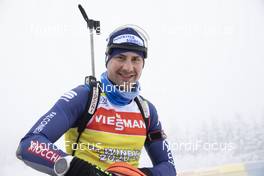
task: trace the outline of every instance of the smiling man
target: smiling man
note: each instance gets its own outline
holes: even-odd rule
[[[137,85],[136,84],[137,81],[140,77],[143,68],[144,62],[142,56],[134,52],[127,52],[120,50],[116,50],[121,54],[117,54],[112,57],[111,58],[107,65],[108,70],[107,71],[108,78],[114,83],[120,86],[124,86],[126,92],[127,91],[133,91],[132,88]]]
[[[125,87],[127,92],[131,92],[138,82],[141,75],[144,64],[144,60],[147,56],[147,48],[146,44],[144,41],[145,36],[142,34],[142,37],[134,30],[131,28],[118,29],[111,34],[108,40],[106,55],[106,59],[107,75],[108,77],[114,84]],[[145,38],[145,42],[147,41]]]
[[[147,39],[142,30],[135,26],[122,26],[110,34],[107,45],[106,54],[106,72],[102,73],[101,78],[101,86],[102,92],[98,94],[97,106],[92,106],[90,100],[97,97],[90,93],[94,90],[91,84],[83,85],[79,86],[64,94],[48,112],[38,120],[21,141],[17,151],[17,157],[33,168],[45,173],[52,175],[63,176],[108,176],[112,175],[125,176],[175,176],[176,172],[171,152],[165,139],[166,137],[159,122],[156,109],[152,103],[140,96],[140,86],[139,81],[147,56]],[[144,146],[153,164],[153,167],[145,168],[138,168],[141,151]],[[66,152],[57,148],[53,143],[60,138],[65,133]],[[86,113],[92,107],[97,109],[88,117]],[[80,124],[84,124],[84,131],[79,131]],[[42,123],[46,118],[47,123]],[[111,86],[114,89],[106,89]]]

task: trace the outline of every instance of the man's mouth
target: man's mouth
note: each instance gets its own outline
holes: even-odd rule
[[[128,81],[135,76],[132,74],[124,74],[118,73],[118,74],[122,79],[124,81]]]

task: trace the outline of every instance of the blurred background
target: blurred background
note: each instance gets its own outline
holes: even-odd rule
[[[143,28],[149,35],[149,54],[141,79],[142,95],[153,103],[158,110],[159,116],[171,147],[179,175],[209,175],[213,176],[228,175],[232,176],[237,175],[260,176],[264,169],[264,84],[263,80],[264,72],[264,22],[264,0],[200,0],[174,0],[155,1],[145,0],[123,1],[119,0],[113,1],[58,0],[54,1],[44,0],[35,1],[31,0],[18,1],[12,0],[0,0],[0,69],[1,91],[0,112],[1,116],[0,175],[7,176],[45,175],[26,166],[15,157],[15,152],[20,140],[36,121],[40,117],[47,112],[62,94],[79,85],[84,83],[84,77],[91,74],[90,63],[90,42],[89,33],[77,5],[82,4],[89,17],[101,21],[101,35],[94,36],[95,43],[96,73],[97,79],[105,70],[104,55],[107,35],[117,27],[124,24],[136,24]],[[151,162],[144,151],[140,166],[151,166]],[[63,143],[60,138],[57,145],[63,148]]]

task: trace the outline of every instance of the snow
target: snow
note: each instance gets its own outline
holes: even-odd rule
[[[38,118],[45,113],[56,101],[61,95],[76,86],[83,83],[85,76],[91,74],[90,67],[89,34],[84,21],[77,7],[78,3],[82,4],[90,17],[101,21],[101,36],[95,36],[96,77],[105,70],[104,56],[107,34],[120,25],[130,23],[139,25],[147,31],[150,37],[149,59],[147,58],[141,81],[143,95],[155,104],[171,145],[178,171],[207,167],[229,163],[255,161],[263,158],[263,133],[264,103],[263,62],[264,54],[263,49],[264,33],[264,5],[262,0],[243,1],[237,0],[226,1],[212,0],[197,1],[193,0],[175,1],[171,0],[159,1],[146,1],[134,0],[133,3],[119,0],[115,1],[68,1],[56,0],[37,1],[29,0],[24,1],[6,0],[0,0],[0,54],[1,106],[0,110],[2,125],[0,129],[1,134],[0,175],[9,176],[44,175],[28,167],[15,157],[15,152],[20,140]],[[190,152],[191,146],[197,144],[201,145],[206,143],[230,144],[231,150],[227,152],[217,151],[198,150]],[[142,157],[140,166],[152,165],[147,157]]]

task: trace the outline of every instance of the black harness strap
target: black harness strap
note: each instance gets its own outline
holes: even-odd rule
[[[145,107],[148,105],[144,102],[145,100],[140,96],[138,96],[134,99],[143,117],[146,127],[146,134],[148,134],[149,126],[150,122],[149,113],[148,107]]]
[[[96,110],[99,102],[100,96],[100,95],[102,91],[100,87],[100,82],[95,80],[97,79],[96,78],[91,76],[87,77],[86,76],[85,83],[89,85],[90,89],[88,96],[88,100],[86,104],[85,111],[83,115],[78,123],[78,127],[77,132],[78,130],[78,136],[75,143],[74,142],[72,153],[72,155],[73,157],[78,146],[79,139],[87,124],[89,122]]]
[[[142,96],[139,96],[135,98],[135,100],[137,104],[144,119],[146,126],[146,141],[144,142],[148,143],[152,141],[159,140],[161,140],[166,139],[166,135],[163,130],[160,130],[149,132],[150,120],[150,114],[147,102],[146,102]]]
[[[167,137],[163,130],[159,130],[157,131],[153,131],[148,133],[147,136],[146,143],[147,141],[147,143],[152,141],[161,140],[162,139],[163,140],[167,138]]]

